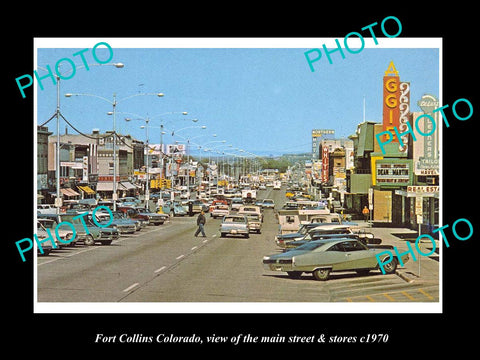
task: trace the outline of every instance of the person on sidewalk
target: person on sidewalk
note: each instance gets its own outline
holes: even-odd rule
[[[204,230],[204,225],[206,221],[206,220],[203,209],[199,215],[198,214],[197,221],[197,225],[198,227],[194,235],[196,238],[200,232],[202,233],[202,237],[206,237]]]
[[[366,223],[369,219],[369,210],[366,205],[365,207],[364,205],[364,209],[362,211],[363,216],[364,214],[364,219]]]

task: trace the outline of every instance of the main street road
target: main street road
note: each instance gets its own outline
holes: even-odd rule
[[[150,226],[133,235],[123,236],[108,246],[101,246],[68,248],[53,252],[48,256],[38,258],[37,273],[38,302],[345,302],[425,302],[438,301],[438,292],[423,288],[421,284],[407,283],[396,275],[382,275],[374,270],[368,276],[359,276],[355,273],[332,274],[328,282],[315,281],[312,276],[304,274],[300,280],[289,279],[284,273],[263,270],[262,257],[279,251],[273,240],[279,228],[273,210],[266,208],[263,226],[261,234],[251,234],[249,239],[234,237],[219,238],[220,219],[213,219],[207,215],[206,238],[194,237],[196,217],[177,217],[161,226]],[[285,191],[268,189],[259,193],[259,198],[270,197],[275,200],[277,209],[285,202]]]

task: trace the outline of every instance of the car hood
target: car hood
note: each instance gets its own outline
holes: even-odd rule
[[[288,240],[294,239],[297,238],[304,236],[298,233],[287,233],[289,234],[277,235],[277,239]]]

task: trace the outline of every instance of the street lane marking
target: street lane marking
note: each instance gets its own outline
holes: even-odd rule
[[[197,246],[195,246],[190,249],[193,250],[197,249]]]
[[[203,244],[204,243],[208,242],[208,239],[204,239],[206,240],[203,240]]]
[[[367,295],[366,298],[371,302],[375,302],[375,301],[372,297]]]
[[[139,285],[139,283],[135,283],[133,284],[127,288],[123,290],[123,292],[127,292]]]
[[[181,255],[175,258],[178,260],[184,257],[186,255],[181,254],[183,255]]]
[[[167,266],[162,266],[162,267],[154,271],[154,273],[158,273],[165,269],[166,267]]]

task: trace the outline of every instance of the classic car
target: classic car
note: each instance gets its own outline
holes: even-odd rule
[[[96,213],[97,219],[99,223],[103,225],[105,224],[109,224],[109,227],[117,229],[120,234],[131,233],[135,233],[135,231],[140,230],[140,222],[125,217],[124,212],[116,212],[112,212],[113,219],[107,218],[108,219],[103,218],[99,218],[99,212]]]
[[[41,224],[44,229],[48,229],[54,238],[55,244],[57,248],[67,246],[75,246],[78,239],[78,236],[73,237],[73,232],[72,228],[67,225],[62,225],[59,227],[56,226],[63,221],[63,215],[53,214],[37,214],[37,222]],[[57,238],[55,231],[56,227],[60,239]]]
[[[234,211],[238,211],[240,207],[244,206],[243,205],[243,200],[241,198],[233,197],[231,201],[231,210]]]
[[[175,216],[184,216],[188,214],[187,208],[188,210],[188,203],[186,207],[180,202],[176,201],[173,202],[172,215]]]
[[[216,199],[212,201],[212,202],[209,206],[209,211],[210,213],[215,209],[216,205],[227,205],[228,207],[228,203],[227,200],[221,199]]]
[[[348,225],[344,225],[325,223],[315,223],[313,224],[304,224],[301,228],[298,233],[292,233],[280,235],[277,235],[275,239],[277,245],[282,248],[286,248],[288,243],[288,247],[293,247],[299,245],[294,242],[299,241],[312,240],[312,238],[307,236],[310,232],[315,231],[316,233],[331,234],[354,234]]]
[[[200,213],[202,210],[206,212],[209,210],[209,207],[205,200],[200,199],[196,199],[198,200],[192,200],[192,212],[195,213]]]
[[[105,227],[101,227],[94,223],[92,219],[90,214],[81,217],[67,214],[62,217],[63,221],[66,221],[73,225],[75,228],[78,241],[83,241],[85,245],[90,246],[95,244],[95,242],[99,242],[103,245],[110,245],[113,239],[118,238],[118,230],[113,228]],[[97,221],[99,224],[101,223]]]
[[[37,243],[37,254],[46,256],[50,253],[53,248],[51,244],[47,241],[43,243],[42,242],[39,246]],[[36,233],[37,237],[40,242],[44,239],[45,239],[50,236],[47,232],[46,228],[44,227],[40,221],[37,221],[37,229]],[[52,233],[50,230],[50,234],[54,235]]]
[[[149,218],[146,214],[141,214],[137,209],[129,206],[119,206],[121,207],[117,207],[117,211],[123,212],[127,218],[134,220],[139,221],[141,225],[141,227],[146,227],[149,223]]]
[[[264,208],[269,208],[274,209],[275,205],[275,203],[273,199],[264,199],[261,206]]]
[[[56,209],[53,205],[49,204],[37,204],[37,212],[43,214],[55,214],[57,210]]]
[[[263,222],[263,214],[261,210],[261,207],[253,205],[243,205],[245,206],[241,206],[238,211],[238,214],[244,215],[251,214],[258,214],[259,216],[260,221]]]
[[[306,224],[301,224],[300,227],[297,232],[293,232],[284,234],[279,234],[275,235],[275,242],[276,242],[278,246],[283,247],[285,241],[299,240],[303,238],[308,232],[311,229],[320,225],[322,224],[320,223],[310,223]]]
[[[378,270],[379,266],[376,255],[384,253],[385,245],[381,248],[377,248],[363,244],[360,240],[344,238],[342,239],[331,239],[311,241],[295,249],[286,252],[263,257],[263,265],[265,270],[278,271],[286,272],[290,278],[299,278],[304,272],[312,274],[315,279],[324,281],[329,279],[331,272],[346,271],[356,271],[358,274],[365,275],[372,270]],[[390,274],[395,273],[399,260],[395,255],[391,262],[384,265],[385,273]],[[410,259],[407,253],[402,255],[402,263],[404,264]],[[382,262],[391,255],[385,254],[383,257],[379,256]]]
[[[148,217],[150,226],[151,225],[155,225],[157,226],[163,224],[169,217],[169,216],[165,214],[153,213],[142,207],[137,207],[136,209],[140,214],[145,215]]]
[[[262,233],[261,232],[261,226],[262,224],[259,218],[258,214],[246,214],[249,226],[250,232]]]
[[[211,217],[215,218],[219,217],[223,217],[229,214],[229,209],[228,205],[221,204],[217,204],[210,212]]]
[[[306,234],[303,239],[291,241],[286,241],[282,251],[289,251],[303,245],[308,242],[317,240],[336,239],[343,238],[356,239],[362,241],[357,234],[352,233],[348,234],[341,233],[339,234],[327,232],[320,232],[313,230],[311,232]]]
[[[243,215],[226,215],[222,220],[220,227],[220,236],[224,238],[227,234],[236,235],[242,235],[246,238],[250,237],[249,236],[249,226],[247,217]]]

